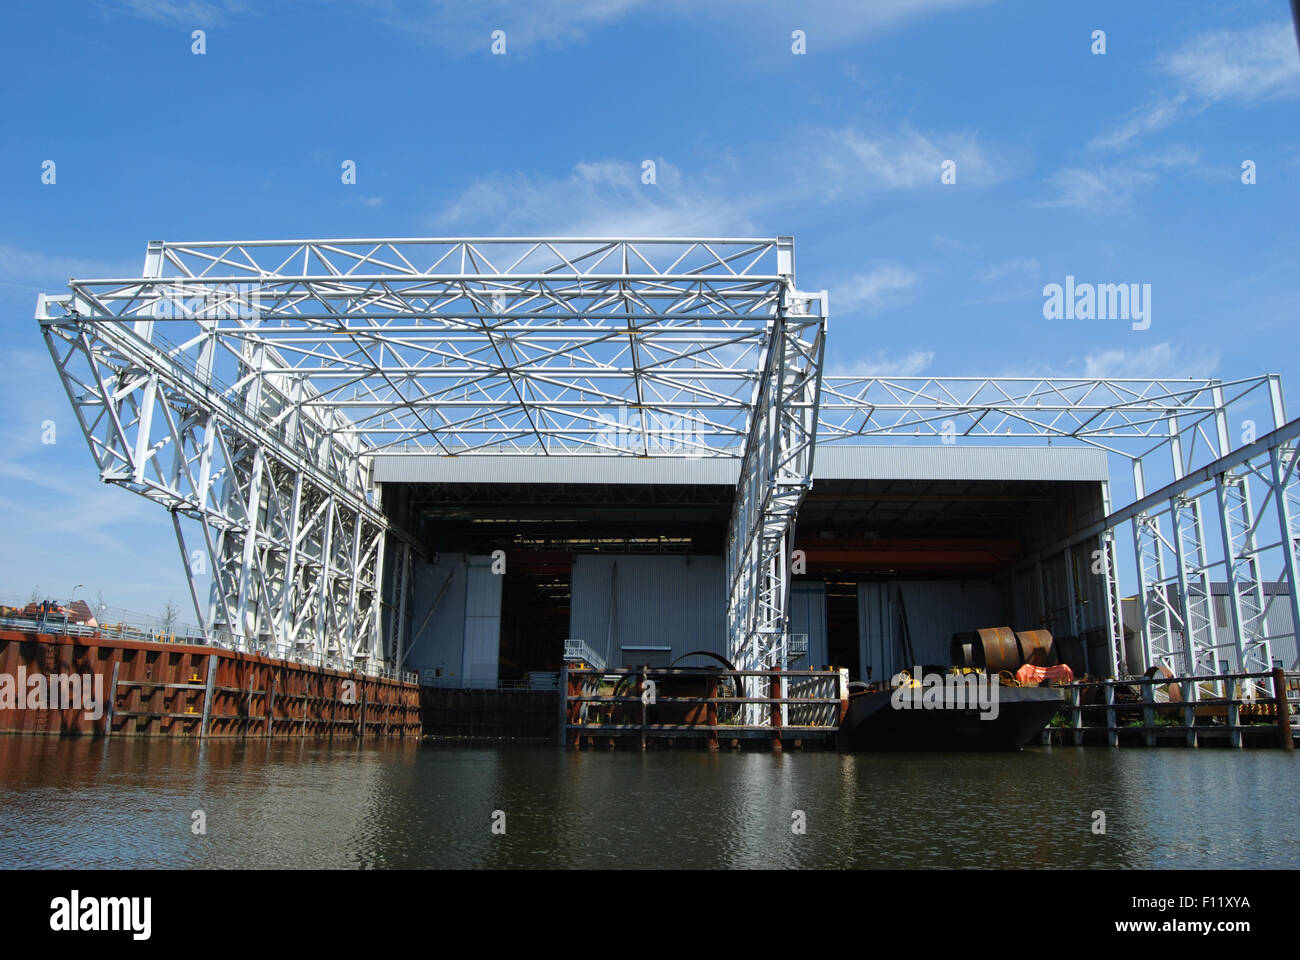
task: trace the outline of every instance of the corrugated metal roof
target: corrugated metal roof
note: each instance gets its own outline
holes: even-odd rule
[[[375,456],[374,480],[386,483],[494,483],[592,483],[717,484],[732,486],[739,480],[739,460],[728,458],[474,455],[458,456]],[[820,446],[815,453],[814,479],[885,479],[1026,480],[1099,481],[1108,479],[1107,454],[1099,449],[1082,447],[860,446]]]

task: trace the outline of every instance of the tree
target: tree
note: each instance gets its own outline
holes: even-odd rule
[[[161,629],[164,634],[170,634],[174,633],[178,623],[179,617],[179,610],[169,598],[164,607],[161,620]]]

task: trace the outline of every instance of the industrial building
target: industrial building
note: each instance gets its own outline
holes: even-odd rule
[[[523,457],[380,458],[374,468],[388,505],[400,504],[399,522],[422,538],[429,561],[415,564],[413,613],[407,660],[431,684],[488,685],[525,680],[530,671],[556,671],[566,637],[580,639],[609,665],[668,664],[700,649],[728,657],[723,545],[738,473],[736,462],[715,459],[645,460],[570,456],[548,457],[543,468]],[[906,667],[897,636],[901,595],[918,656],[926,663],[946,662],[952,633],[992,623],[1040,624],[1040,614],[1013,586],[1012,569],[1019,560],[1101,516],[1101,485],[1106,479],[1106,456],[1096,449],[825,447],[816,454],[812,485],[796,519],[794,545],[803,560],[791,577],[788,632],[806,640],[805,666],[849,666],[852,677],[887,677]],[[1105,607],[1098,588],[1084,600],[1093,610]],[[504,557],[504,574],[492,573],[493,551]],[[1104,643],[1099,639],[1095,655],[1104,663]]]
[[[932,378],[830,377],[821,371],[834,292],[799,290],[792,239],[493,239],[150,243],[140,277],[70,281],[69,293],[41,296],[37,316],[102,478],[159,502],[171,514],[198,618],[210,643],[367,672],[415,671],[430,686],[502,687],[558,670],[569,640],[607,666],[708,662],[714,654],[741,669],[844,666],[854,679],[883,679],[915,663],[948,663],[952,633],[1001,624],[1072,638],[1080,666],[1094,676],[1125,676],[1158,664],[1188,675],[1295,665],[1299,421],[1287,421],[1279,379]]]

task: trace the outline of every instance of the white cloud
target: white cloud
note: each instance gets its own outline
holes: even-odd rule
[[[505,31],[507,54],[521,55],[536,47],[556,48],[586,40],[596,30],[651,6],[650,0],[531,0],[527,4],[512,0],[366,0],[378,21],[400,31],[419,35],[443,48],[463,53],[488,52],[494,30]]]
[[[234,0],[117,0],[117,7],[127,13],[145,19],[163,22],[177,22],[201,28],[226,21],[230,16],[243,14],[253,10],[250,4]]]
[[[1131,350],[1115,348],[1088,355],[1084,360],[1084,376],[1091,377],[1124,378],[1201,377],[1213,374],[1219,364],[1219,352],[1215,350],[1197,350],[1162,342]]]
[[[1047,179],[1049,184],[1054,190],[1057,196],[1038,205],[1048,207],[1068,207],[1101,214],[1113,212],[1116,207],[1123,206],[1136,188],[1153,180],[1154,175],[1139,168],[1123,166],[1104,166],[1091,169],[1076,167],[1062,169]]]
[[[524,54],[537,47],[560,47],[584,41],[601,29],[643,12],[651,13],[662,23],[670,19],[695,23],[708,20],[732,39],[740,30],[767,38],[780,28],[786,37],[792,29],[790,7],[784,0],[714,0],[706,4],[693,0],[531,0],[527,3],[507,0],[367,0],[376,17],[396,29],[424,36],[442,47],[464,53],[487,52],[491,31],[500,29],[506,32],[508,52]],[[810,49],[832,49],[930,15],[991,4],[997,0],[825,0],[798,10],[798,27],[806,31]]]
[[[1297,56],[1296,37],[1291,22],[1279,21],[1236,30],[1220,29],[1199,35],[1178,51],[1162,59],[1160,65],[1163,72],[1189,89],[1195,95],[1211,102],[1233,99],[1250,106],[1275,97],[1292,97],[1300,95],[1300,60]]]
[[[1131,112],[1127,119],[1115,130],[1099,134],[1091,141],[1090,146],[1120,150],[1140,137],[1168,126],[1178,117],[1187,100],[1185,93],[1170,97],[1164,97],[1138,108]]]
[[[968,132],[926,135],[906,128],[897,132],[869,133],[846,127],[829,131],[817,138],[823,145],[820,151],[823,167],[818,180],[834,194],[844,193],[851,195],[879,190],[913,189],[924,186],[939,186],[944,161],[955,161],[957,184],[987,186],[1000,180],[999,164],[978,144],[976,134]]]
[[[1278,98],[1300,96],[1300,64],[1293,25],[1283,20],[1243,28],[1211,30],[1194,37],[1177,50],[1158,59],[1156,68],[1176,89],[1159,95],[1135,110],[1113,130],[1097,134],[1090,146],[1121,150],[1147,134],[1163,129],[1188,113],[1198,113],[1215,104],[1231,100],[1247,108]]]
[[[917,376],[929,369],[934,359],[934,352],[915,350],[903,356],[890,356],[886,350],[880,350],[849,365],[830,363],[827,374],[835,376],[892,377],[906,377]]]
[[[65,281],[69,276],[84,279],[137,275],[143,264],[145,252],[141,249],[139,258],[130,265],[123,261],[112,261],[52,256],[0,243],[0,280],[23,286],[44,283]],[[31,288],[41,289],[39,285]]]
[[[916,284],[920,276],[910,268],[897,264],[881,264],[868,271],[849,277],[834,285],[831,306],[835,313],[848,313],[860,310],[867,313],[876,312],[906,301],[908,293]]]
[[[1029,279],[1037,279],[1041,274],[1041,264],[1037,258],[1014,258],[1003,262],[991,265],[979,271],[976,275],[977,279],[985,283],[994,283],[1009,278],[1025,277]]]
[[[1162,152],[1142,155],[1119,163],[1097,165],[1090,167],[1068,167],[1053,173],[1047,181],[1056,195],[1050,199],[1039,202],[1038,206],[1072,208],[1098,214],[1110,214],[1125,207],[1139,188],[1149,186],[1173,169],[1194,166],[1199,158],[1199,153],[1182,146],[1174,146]]]
[[[625,236],[629,237],[751,235],[756,231],[746,215],[707,177],[697,185],[687,185],[677,168],[662,159],[656,161],[656,184],[643,184],[641,164],[611,160],[578,163],[566,177],[553,178],[516,173],[478,180],[461,192],[433,218],[437,228],[471,227],[472,232],[574,236]]]
[[[753,144],[742,158],[724,157],[709,169],[692,171],[689,176],[664,158],[655,159],[655,184],[642,183],[644,158],[579,161],[566,175],[552,176],[516,171],[483,176],[466,186],[430,218],[429,228],[466,230],[476,234],[530,234],[580,236],[710,236],[765,233],[754,224],[769,221],[784,225],[790,210],[831,204],[884,191],[940,186],[941,163],[949,159],[956,161],[958,183],[980,187],[1000,180],[999,165],[970,132],[922,134],[907,128],[896,131],[869,131],[845,128],[803,128],[794,139],[822,144],[824,150],[789,152],[786,141]]]

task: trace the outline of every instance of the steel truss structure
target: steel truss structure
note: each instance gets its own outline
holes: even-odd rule
[[[1013,576],[1030,577],[1041,618],[1059,632],[1104,631],[1110,674],[1136,669],[1125,643],[1119,572],[1123,525],[1131,526],[1143,660],[1181,672],[1212,673],[1229,649],[1243,671],[1271,667],[1263,585],[1272,578],[1284,583],[1297,624],[1297,425],[1286,421],[1276,377],[1238,380],[822,377],[828,296],[797,291],[791,239],[492,239],[149,243],[141,277],[70,281],[68,294],[40,297],[37,318],[102,478],[164,504],[173,517],[199,620],[212,642],[373,671],[401,663],[414,545],[386,516],[369,472],[374,455],[555,455],[734,458],[742,462],[727,542],[728,626],[737,667],[763,670],[785,663],[793,523],[810,482],[815,442],[1063,443],[1093,445],[1129,461],[1134,479],[1131,503],[1115,510],[1105,483],[1098,519],[1026,560]],[[1215,622],[1209,587],[1214,570],[1229,585],[1230,635]],[[1266,431],[1232,442],[1243,416],[1263,422]]]
[[[1293,625],[1300,625],[1297,565],[1300,554],[1298,448],[1300,421],[1287,421],[1280,381],[1275,375],[1233,381],[1169,379],[824,378],[818,440],[859,442],[876,438],[968,443],[1003,443],[1016,440],[1094,445],[1128,461],[1133,477],[1133,500],[1125,507],[1113,510],[1109,483],[1103,485],[1100,519],[1021,562],[1015,573],[1029,573],[1043,625],[1073,635],[1100,628],[1107,638],[1107,662],[1092,667],[1118,677],[1157,664],[1186,677],[1222,673],[1225,661],[1241,672],[1260,673],[1273,667],[1266,615],[1265,584],[1273,580],[1283,586]],[[1119,573],[1118,533],[1130,526],[1136,576],[1142,663],[1133,663],[1125,644]],[[1227,584],[1228,635],[1217,623],[1210,584],[1215,574]],[[1166,482],[1152,492],[1150,478],[1158,476]]]
[[[771,337],[742,464],[727,541],[728,626],[732,658],[739,670],[787,669],[790,655],[787,615],[790,596],[795,517],[811,483],[827,308],[827,295],[808,296],[783,293]],[[748,696],[759,697],[760,677],[746,677]],[[751,722],[758,722],[763,710],[750,704]]]
[[[42,298],[37,310],[46,339],[103,478],[161,502],[176,516],[198,618],[212,640],[368,664],[401,661],[399,628],[381,645],[378,592],[386,556],[392,568],[394,620],[404,617],[411,544],[390,548],[394,536],[366,474],[375,453],[741,457],[763,486],[757,512],[739,511],[730,536],[735,549],[734,646],[738,654],[755,631],[783,631],[789,574],[772,560],[809,482],[826,297],[795,290],[793,242],[781,239],[496,239],[150,243],[141,278],[70,281],[70,294]],[[212,580],[206,607],[179,523],[182,515],[198,522]]]

